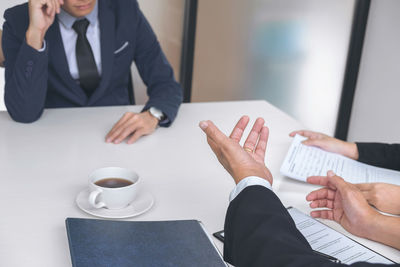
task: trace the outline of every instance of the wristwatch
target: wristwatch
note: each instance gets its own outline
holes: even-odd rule
[[[158,109],[154,107],[150,107],[149,112],[152,116],[158,119],[158,121],[160,121],[164,120],[165,116],[162,111],[161,111]]]

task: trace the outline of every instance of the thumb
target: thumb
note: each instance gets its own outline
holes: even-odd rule
[[[340,191],[345,190],[347,189],[348,183],[342,178],[338,176],[332,171],[328,171],[327,175],[328,181],[331,185],[333,185],[336,189]]]
[[[214,122],[207,120],[209,121],[202,121],[199,123],[199,127],[205,132],[208,138],[217,143],[222,142],[226,136],[212,123]]]

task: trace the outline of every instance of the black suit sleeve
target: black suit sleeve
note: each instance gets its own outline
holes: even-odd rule
[[[334,263],[314,253],[306,240],[303,236],[297,229],[294,222],[287,211],[278,198],[271,190],[261,186],[249,186],[242,191],[230,204],[227,212],[225,226],[224,259],[231,264],[240,267],[277,266],[302,266],[306,267],[313,266],[326,267],[343,266]],[[388,266],[384,265],[363,263],[357,263],[350,266],[357,267],[366,266]]]
[[[358,148],[359,158],[358,160],[365,163],[376,166],[386,168],[397,170],[400,170],[400,144],[394,144],[372,143],[356,143]]]

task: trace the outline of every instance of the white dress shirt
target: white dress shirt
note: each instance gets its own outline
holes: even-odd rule
[[[232,191],[230,195],[229,200],[231,201],[242,191],[247,187],[250,186],[258,185],[263,186],[271,190],[272,190],[272,186],[271,186],[270,182],[262,178],[254,176],[250,176],[241,180],[235,187]]]
[[[77,18],[72,16],[65,11],[61,7],[60,13],[56,15],[59,22],[60,31],[69,68],[72,78],[77,81],[79,80],[79,74],[76,57],[76,48],[77,34],[72,27],[75,21],[84,18]],[[100,31],[100,27],[98,17],[98,4],[97,1],[95,6],[91,13],[84,17],[89,21],[89,24],[86,35],[89,42],[91,46],[97,67],[100,77],[102,73],[101,60]]]

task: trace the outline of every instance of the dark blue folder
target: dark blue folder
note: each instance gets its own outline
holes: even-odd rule
[[[150,267],[155,266],[159,267],[166,266],[203,266],[212,267],[227,266],[211,242],[198,221],[194,220],[170,221],[152,221],[144,222],[100,220],[89,219],[67,218],[66,223],[67,230],[72,263],[74,267],[125,267],[141,266]]]

